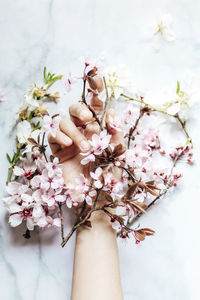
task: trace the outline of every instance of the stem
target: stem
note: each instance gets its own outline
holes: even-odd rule
[[[192,147],[193,149],[193,145],[192,140],[189,135],[185,125],[186,125],[186,122],[181,119],[179,115],[180,114],[176,114],[174,117],[177,119],[182,127],[183,131],[184,129],[185,134],[188,139],[188,141],[189,139]]]
[[[48,162],[45,151],[44,144],[45,136],[45,132],[43,133],[42,142],[42,147],[44,150],[43,149],[43,154],[45,158],[46,162]]]
[[[61,223],[61,233],[62,243],[64,240],[64,228],[63,217],[62,204],[59,204],[60,215]]]
[[[138,118],[137,118],[133,128],[130,129],[128,139],[128,150],[130,148],[130,144],[131,138],[138,125],[140,120],[142,116],[141,112]]]
[[[75,225],[73,227],[66,237],[64,239],[62,243],[61,244],[62,247],[66,246],[65,245],[76,230],[90,218],[91,214],[95,211],[102,210],[102,208],[92,208],[85,217],[84,219],[83,219]]]
[[[133,176],[130,171],[126,168],[122,166],[119,166],[119,168],[120,168],[127,172],[127,173],[131,178],[134,183],[135,181],[135,180]]]
[[[101,189],[97,191],[97,195],[95,200],[91,209],[86,216],[86,217],[78,222],[78,221],[75,223],[71,230],[65,238],[63,238],[63,240],[61,244],[61,245],[63,248],[73,234],[77,229],[78,228],[88,220],[93,212],[98,210],[102,210],[104,208],[100,207],[102,208],[96,208],[96,204],[98,200],[101,190]],[[80,214],[79,219],[81,216]]]
[[[119,95],[121,96],[128,99],[129,100],[137,102],[142,104],[147,105],[151,108],[152,108],[153,111],[157,111],[170,116],[174,117],[174,116],[167,113],[166,111],[156,108],[148,103],[143,101],[144,100],[141,100],[134,98],[128,96],[124,94]]]
[[[106,80],[104,76],[103,79],[106,92],[106,99],[103,113],[101,119],[100,123],[102,127],[103,123],[107,110],[108,104],[110,100],[108,93],[108,90]]]
[[[82,98],[82,102],[87,105],[85,96],[86,84],[86,79],[83,79],[83,87]]]

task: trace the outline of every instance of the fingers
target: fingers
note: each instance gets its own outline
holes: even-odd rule
[[[59,130],[58,129],[56,136],[57,137],[54,137],[50,135],[49,134],[48,139],[50,146],[51,149],[53,154],[57,152],[57,151],[63,147],[67,147],[71,146],[73,142],[72,142],[71,138],[70,138],[64,134],[64,133]]]
[[[68,160],[72,158],[79,153],[79,151],[78,147],[74,144],[72,146],[63,148],[64,149],[59,149],[55,154],[54,152],[54,156],[59,158],[59,162],[61,163]]]
[[[70,115],[72,118],[76,118],[82,122],[84,125],[87,122],[91,121],[93,117],[92,112],[87,108],[85,104],[77,103],[79,104],[74,104],[70,106],[69,111]]]
[[[111,116],[114,120],[115,118],[115,111],[113,109],[109,109],[106,115],[106,123],[108,131],[112,136],[111,141],[111,142],[115,144],[119,144],[121,143],[124,147],[124,134],[122,130],[120,131],[110,126],[110,120],[109,120]]]
[[[93,109],[98,112],[103,110],[103,103],[98,97],[98,95],[94,94],[93,95],[91,99],[91,103],[90,103]]]
[[[52,144],[56,144],[56,143],[64,146],[68,146],[72,145],[72,141],[71,138],[70,138],[63,133],[62,131],[58,130],[56,136],[57,137],[54,137],[50,135],[48,138],[49,143]]]
[[[72,121],[72,120],[65,118],[63,118],[60,123],[60,130],[72,140],[75,145],[79,148],[81,152],[86,152],[90,149],[90,145],[86,138],[80,131]]]

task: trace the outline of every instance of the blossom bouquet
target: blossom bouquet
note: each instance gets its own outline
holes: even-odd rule
[[[107,71],[103,69],[102,61],[83,58],[83,75],[78,77],[51,74],[44,68],[44,84],[40,86],[33,84],[25,95],[23,102],[17,113],[16,130],[16,149],[12,156],[7,154],[9,165],[6,190],[9,196],[2,199],[9,212],[9,224],[15,227],[26,221],[27,230],[23,237],[30,238],[30,233],[35,227],[42,228],[48,228],[52,226],[60,227],[62,240],[61,245],[65,245],[75,231],[83,225],[92,228],[91,215],[99,209],[109,217],[113,227],[121,238],[125,239],[133,236],[137,243],[154,234],[154,230],[147,228],[134,227],[134,222],[171,189],[175,187],[182,174],[176,168],[179,161],[183,160],[189,164],[193,164],[192,141],[186,128],[186,120],[180,111],[180,107],[187,108],[188,104],[188,93],[183,90],[179,80],[172,100],[161,107],[154,107],[146,101],[143,93],[138,90],[130,95],[127,86],[127,80],[123,80],[115,70]],[[66,118],[65,113],[50,115],[45,105],[46,102],[58,102],[60,96],[59,92],[49,92],[50,88],[56,81],[61,81],[67,92],[71,91],[72,85],[78,81],[83,83],[82,95],[79,100],[79,104],[83,109],[87,108],[91,114],[91,120],[83,122],[76,123],[76,129],[86,136],[89,126],[95,125],[96,130],[89,138],[90,149],[79,153],[79,163],[86,172],[81,172],[74,178],[66,180],[63,175],[65,161],[60,154],[68,148],[73,146],[73,140],[70,145],[63,133],[62,120]],[[177,145],[169,152],[162,145],[162,137],[157,129],[152,126],[154,118],[162,116],[175,121],[182,130],[186,138],[183,145]],[[64,225],[64,209],[71,209],[75,216],[74,224],[68,234],[65,234]],[[159,169],[156,163],[158,159],[167,160],[167,167]],[[123,103],[124,111],[119,114],[112,109],[118,104]],[[48,136],[53,155],[49,154],[47,143]],[[105,200],[99,202],[100,198]],[[59,142],[59,146],[55,141]]]

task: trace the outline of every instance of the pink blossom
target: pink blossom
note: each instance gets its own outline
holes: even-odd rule
[[[85,66],[86,69],[87,67],[87,72],[89,71],[95,67],[97,68],[98,73],[102,73],[104,66],[103,67],[104,56],[102,55],[98,58],[93,58],[88,55],[84,55],[86,56],[83,56],[79,59],[83,62]]]
[[[117,196],[117,194],[121,189],[122,191],[123,186],[122,182],[118,181],[114,178],[112,173],[111,172],[107,172],[109,173],[104,174],[104,185],[103,190],[108,191],[111,195],[116,196]]]
[[[59,160],[56,156],[53,160],[53,162],[49,162],[45,164],[47,165],[45,166],[48,171],[48,176],[51,177],[56,176],[60,177],[62,176],[62,172],[63,166],[62,164],[59,164]]]
[[[49,117],[51,116],[45,115],[43,119],[43,122],[42,131],[46,133],[50,134],[54,137],[55,137],[59,128],[60,116],[58,116],[53,118]]]
[[[76,200],[76,196],[74,195],[75,191],[74,185],[70,184],[66,185],[64,185],[64,190],[65,190],[64,194],[66,198],[66,204],[68,208],[71,208],[72,206],[76,207],[78,206],[78,202]]]
[[[64,202],[66,200],[66,196],[61,194],[62,189],[56,189],[58,190],[50,189],[49,188],[48,192],[47,192],[42,195],[42,199],[44,202],[45,203],[49,206],[51,206],[55,205],[56,202]]]
[[[102,168],[100,167],[99,167],[94,171],[96,172],[90,172],[91,177],[94,179],[94,186],[99,189],[103,186],[102,182],[101,182],[100,178],[103,172]]]
[[[122,132],[122,129],[120,127],[121,123],[120,125],[120,120],[115,117],[114,119],[112,116],[109,116],[109,123],[110,127],[114,129],[119,132]]]
[[[135,107],[131,102],[128,106],[126,111],[124,112],[123,117],[123,121],[125,125],[133,125],[138,114],[138,109],[137,111]]]
[[[15,208],[15,204],[18,203],[20,203],[22,200],[22,195],[28,192],[30,192],[30,190],[28,186],[14,181],[15,182],[10,182],[6,187],[7,193],[11,196],[3,198],[3,201],[6,206],[7,206],[10,211],[14,212],[14,207],[12,210],[13,205]]]
[[[65,88],[67,92],[70,92],[72,88],[72,86],[75,82],[76,83],[77,80],[76,77],[72,76],[71,72],[69,72],[68,76],[63,76],[62,81]]]
[[[78,186],[77,187],[77,191],[78,189],[79,193],[75,198],[77,202],[81,202],[86,201],[87,204],[90,205],[92,204],[92,199],[96,194],[96,190],[90,189],[90,186],[88,185],[88,181],[82,173],[80,176],[75,179]]]
[[[48,173],[48,170],[46,169],[44,169],[41,176],[41,183],[40,185],[42,189],[46,191],[50,188],[54,189],[58,189],[59,187],[63,185],[64,181],[63,177],[55,175],[55,176],[50,177]]]
[[[37,168],[37,167],[33,161],[34,160],[29,159],[25,159],[27,160],[22,161],[22,165],[21,167],[17,166],[14,167],[13,171],[14,175],[18,176],[22,176],[28,178],[30,178],[35,172]]]
[[[120,221],[114,220],[112,223],[112,228],[117,231],[120,231],[122,227],[120,223],[118,222]]]
[[[88,142],[90,143],[92,147],[89,151],[85,153],[81,153],[82,156],[84,156],[86,157],[81,160],[81,164],[84,165],[88,164],[90,162],[94,162],[95,160],[95,155],[100,155],[103,151],[105,149],[108,147],[110,141],[111,135],[108,135],[107,131],[105,130],[101,132],[100,135],[94,134],[93,133],[92,140]]]

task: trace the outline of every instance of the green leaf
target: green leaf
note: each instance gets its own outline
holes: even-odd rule
[[[179,94],[180,90],[180,83],[181,82],[177,81],[177,85],[176,94]]]
[[[57,74],[53,73],[51,74],[49,71],[47,74],[46,67],[44,67],[43,76],[44,74],[44,81],[47,86],[48,89],[53,83],[54,83],[58,80],[62,79],[63,75],[59,75],[55,76]]]
[[[10,164],[12,163],[12,161],[8,153],[6,153],[6,155],[7,159]]]
[[[46,67],[45,65],[43,73],[44,77],[44,81],[46,82],[46,77],[47,79],[46,74]]]

